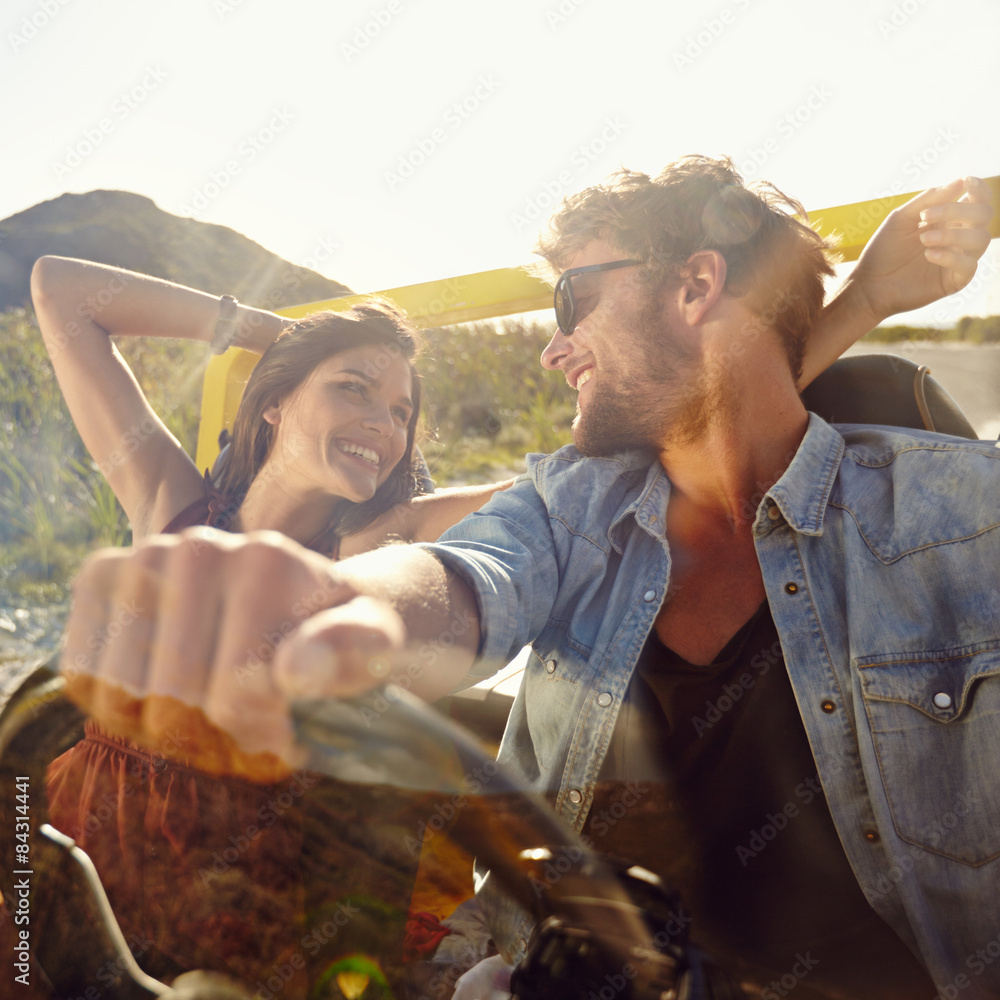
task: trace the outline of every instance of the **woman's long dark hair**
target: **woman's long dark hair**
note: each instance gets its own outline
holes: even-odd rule
[[[340,537],[360,530],[396,504],[410,499],[417,491],[413,464],[414,441],[420,406],[420,380],[412,364],[417,352],[416,332],[403,313],[384,300],[370,299],[346,311],[321,311],[303,318],[286,328],[263,355],[250,376],[235,419],[229,456],[215,485],[225,498],[227,512],[234,516],[271,450],[275,429],[262,415],[268,407],[288,397],[323,361],[346,350],[366,346],[383,346],[386,353],[373,361],[381,369],[399,357],[406,359],[411,370],[413,411],[407,427],[406,451],[369,501],[339,504],[331,528]]]

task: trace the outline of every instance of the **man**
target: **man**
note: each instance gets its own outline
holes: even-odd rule
[[[385,678],[385,649],[408,642],[424,654],[401,657],[394,675],[428,699],[478,678],[531,642],[533,649],[500,756],[579,830],[604,814],[611,850],[642,845],[625,799],[607,790],[631,781],[634,814],[659,825],[649,861],[681,881],[699,933],[749,979],[817,995],[921,996],[936,988],[981,997],[1000,989],[1000,964],[988,960],[1000,933],[997,899],[996,719],[1000,665],[1000,453],[990,445],[891,430],[835,429],[804,411],[796,382],[805,334],[820,321],[826,264],[821,240],[783,211],[776,191],[749,192],[726,162],[687,157],[654,179],[630,172],[568,200],[541,249],[556,273],[560,328],[541,358],[579,393],[573,448],[531,461],[526,477],[431,546],[388,548],[333,567],[274,538],[218,539],[201,531],[94,560],[80,577],[63,662],[75,695],[104,724],[152,744],[177,723],[191,729],[191,705],[205,714],[204,738],[219,770],[252,772],[266,754],[289,754],[283,697],[353,694]],[[900,306],[912,308],[968,283],[986,240],[981,188],[969,182],[969,205],[937,192],[910,204],[893,224],[910,227],[906,254],[868,261],[840,308],[839,322],[872,326]],[[525,918],[501,906],[494,910],[494,935],[506,959],[519,957],[529,928]],[[95,657],[91,639],[129,598],[148,611]],[[262,635],[275,637],[273,663],[245,669]],[[205,621],[196,579],[223,605],[218,623]],[[694,844],[689,860],[672,868],[673,855]],[[666,793],[642,798],[651,776]],[[389,600],[400,618],[369,599]]]

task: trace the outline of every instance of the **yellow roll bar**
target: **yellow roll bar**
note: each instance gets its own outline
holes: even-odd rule
[[[552,308],[552,288],[545,282],[528,275],[522,267],[509,267],[388,289],[374,293],[389,299],[406,312],[419,328],[435,327]],[[224,427],[231,429],[246,380],[260,356],[240,349],[232,349],[210,360],[205,373],[196,456],[198,469],[210,468],[219,451],[218,438]],[[912,192],[810,212],[810,224],[822,235],[834,241],[844,261],[857,260],[864,246],[887,215],[919,192]],[[322,309],[346,310],[371,292],[298,305],[277,310],[283,316],[297,318]],[[991,225],[991,237],[1000,237],[1000,175],[986,179],[998,208]]]
[[[295,319],[320,310],[345,310],[372,294],[389,299],[406,312],[419,328],[436,327],[545,309],[552,306],[552,289],[546,282],[530,276],[521,267],[510,267],[389,289],[374,293],[357,294],[278,309],[277,313]],[[210,360],[205,373],[195,462],[200,471],[210,468],[219,452],[218,438],[222,429],[232,427],[246,381],[260,355],[234,348]]]

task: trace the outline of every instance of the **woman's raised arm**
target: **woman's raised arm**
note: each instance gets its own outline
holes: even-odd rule
[[[37,260],[32,273],[31,289],[39,326],[69,411],[88,451],[111,486],[131,522],[135,539],[158,530],[205,491],[202,477],[190,457],[151,408],[135,378],[114,345],[111,336],[143,336],[212,341],[220,318],[221,298],[122,269],[51,255]],[[277,336],[286,321],[271,312],[226,304],[235,324],[227,327],[247,349],[263,351]]]

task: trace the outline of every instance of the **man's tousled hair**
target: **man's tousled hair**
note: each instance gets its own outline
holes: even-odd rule
[[[828,243],[801,220],[807,217],[801,205],[767,182],[745,184],[730,159],[688,155],[669,165],[656,177],[622,168],[606,181],[566,198],[539,239],[536,250],[546,261],[542,268],[558,273],[574,255],[595,239],[608,242],[625,257],[642,261],[644,279],[656,288],[681,276],[691,255],[706,249],[719,251],[727,263],[726,291],[743,298],[751,311],[782,337],[794,375],[799,376],[806,337],[823,308],[824,277],[833,274]]]

